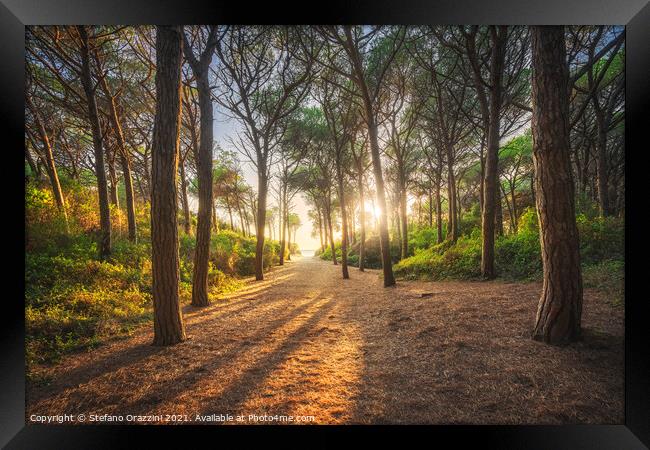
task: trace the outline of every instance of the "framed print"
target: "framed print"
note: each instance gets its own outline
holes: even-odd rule
[[[187,443],[193,434],[246,438],[251,430],[260,437],[309,446],[329,446],[352,433],[399,443],[411,435],[435,442],[495,448],[646,448],[650,440],[645,296],[637,292],[645,222],[642,179],[643,113],[647,108],[650,7],[642,1],[606,2],[596,8],[586,2],[372,2],[325,4],[317,14],[298,6],[129,1],[4,1],[2,7],[2,85],[8,175],[8,222],[24,217],[24,227],[6,232],[8,283],[18,294],[5,297],[2,385],[2,444],[9,448],[126,448]]]

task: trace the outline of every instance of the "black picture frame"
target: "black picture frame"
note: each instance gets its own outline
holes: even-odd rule
[[[9,190],[6,201],[11,209],[5,216],[19,218],[24,212],[23,196],[11,190],[23,185],[20,147],[24,145],[24,26],[43,24],[119,24],[218,23],[265,24],[280,23],[505,24],[605,24],[626,25],[626,148],[626,162],[631,169],[626,177],[626,209],[625,396],[625,424],[616,425],[516,426],[437,426],[379,427],[372,426],[282,427],[255,427],[255,436],[263,439],[271,431],[287,445],[326,446],[334,439],[346,441],[351,433],[360,433],[365,438],[403,442],[404,433],[432,444],[452,443],[454,448],[467,444],[488,448],[555,449],[643,449],[650,445],[650,360],[648,355],[647,296],[633,288],[643,280],[643,264],[636,255],[643,256],[643,199],[643,178],[634,176],[634,171],[644,167],[641,160],[648,145],[641,140],[648,126],[643,113],[650,108],[650,4],[645,0],[543,0],[513,0],[371,1],[328,1],[310,11],[305,3],[292,5],[273,2],[257,5],[248,2],[204,3],[193,0],[173,1],[113,0],[0,0],[0,81],[4,153],[7,160],[2,180]],[[20,299],[24,291],[24,273],[19,265],[25,248],[19,238],[25,229],[15,220],[15,228],[3,233],[4,263],[9,262],[6,273],[0,334],[2,361],[0,368],[0,445],[10,449],[73,448],[129,448],[154,446],[154,440],[166,445],[190,447],[188,433],[197,434],[216,444],[224,443],[220,435],[233,435],[241,446],[250,435],[248,427],[158,427],[25,425],[24,306]],[[305,430],[321,436],[303,441]]]

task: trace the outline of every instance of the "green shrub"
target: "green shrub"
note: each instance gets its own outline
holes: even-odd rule
[[[407,279],[427,279],[434,280],[457,279],[474,279],[480,277],[480,263],[481,247],[480,240],[475,233],[470,236],[461,236],[455,244],[447,241],[424,250],[419,250],[415,252],[414,256],[404,259],[394,266],[395,275]]]
[[[623,305],[624,301],[624,281],[625,277],[624,270],[624,262],[615,260],[605,260],[596,264],[583,267],[583,283],[584,287],[597,289],[607,293],[611,303],[617,306]]]
[[[372,269],[378,269],[382,268],[382,258],[381,253],[380,240],[378,235],[374,235],[366,239],[364,250],[364,267]],[[400,246],[398,240],[392,240],[390,243],[390,251],[392,263],[394,264],[398,262],[400,258]],[[349,261],[355,261],[350,265],[358,266],[359,258],[359,242],[358,242],[351,246],[350,246],[348,254]],[[329,255],[331,259],[331,253]]]
[[[581,260],[583,264],[595,264],[607,260],[624,260],[624,234],[625,228],[623,219],[614,217],[597,217],[590,219],[582,213],[577,218],[577,223],[580,239],[580,248]]]
[[[469,235],[461,236],[455,245],[449,241],[422,249],[414,247],[414,255],[399,262],[395,267],[396,274],[407,279],[469,279],[479,277],[481,246],[480,230],[476,226]],[[500,236],[495,243],[495,261],[498,275],[507,279],[518,280],[526,280],[540,278],[542,270],[541,251],[536,210],[528,207],[519,218],[517,233]],[[579,232],[581,260],[586,273],[594,273],[589,267],[603,263],[609,264],[613,261],[622,263],[624,259],[624,221],[618,218],[588,218],[585,214],[577,215],[577,223]]]
[[[50,187],[33,182],[26,184],[26,232],[25,281],[26,353],[28,369],[35,364],[44,364],[56,361],[66,353],[93,347],[113,337],[123,336],[133,328],[152,320],[150,227],[148,205],[136,204],[136,219],[138,227],[138,243],[129,242],[119,224],[114,222],[111,256],[105,261],[97,260],[96,230],[98,225],[96,196],[79,182],[67,180],[62,183],[67,204],[70,231],[66,233],[65,224],[54,203]],[[233,290],[243,285],[237,276],[253,274],[255,239],[227,231],[213,234],[208,279],[211,296]],[[196,239],[181,232],[179,236],[180,294],[181,302],[190,302]],[[269,241],[265,247],[266,266],[277,263],[279,244]],[[114,210],[112,220],[120,222],[124,229],[127,223],[122,211]],[[225,263],[220,268],[215,262]]]
[[[437,227],[422,227],[417,229],[409,235],[409,240],[408,244],[410,253],[414,254],[416,250],[420,250],[425,249],[437,244]]]

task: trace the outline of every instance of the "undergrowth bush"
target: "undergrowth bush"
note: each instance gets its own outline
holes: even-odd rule
[[[396,275],[405,279],[429,279],[433,280],[452,279],[471,279],[480,277],[481,237],[479,228],[475,227],[470,235],[462,235],[455,244],[449,241],[423,248],[414,245],[414,255],[399,262],[395,267]],[[624,242],[624,220],[619,218],[589,217],[580,213],[576,218],[579,235],[581,260],[586,279],[607,269],[617,273],[605,278],[618,279],[623,277]],[[534,208],[529,208],[524,211],[519,220],[517,232],[499,237],[495,243],[495,261],[498,275],[506,279],[517,280],[540,279],[542,270],[541,251],[537,216]],[[425,229],[419,235],[416,231],[413,236],[430,236],[430,232]],[[613,287],[615,281],[602,283]],[[599,283],[590,281],[593,286]]]
[[[152,321],[151,260],[149,209],[147,204],[136,204],[136,217],[138,229],[138,243],[127,240],[126,218],[120,210],[112,210],[114,230],[111,256],[105,261],[99,261],[96,239],[98,220],[95,191],[66,179],[63,184],[67,207],[70,232],[66,232],[63,215],[58,212],[49,186],[31,182],[26,185],[26,226],[25,285],[26,351],[28,369],[35,364],[45,364],[55,362],[66,353],[95,347],[108,339],[126,335],[135,327]],[[242,284],[241,277],[254,274],[255,239],[227,230],[212,234],[208,279],[210,296],[238,289]],[[179,231],[180,295],[181,303],[190,303],[196,238]],[[266,240],[264,256],[265,269],[279,261],[279,243]]]

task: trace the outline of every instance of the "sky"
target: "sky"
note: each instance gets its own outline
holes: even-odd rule
[[[302,225],[296,232],[296,242],[301,250],[315,250],[321,245],[318,236],[312,237],[312,227],[311,222],[308,217],[308,211],[310,208],[307,204],[303,195],[300,193],[293,198],[293,212],[299,215]],[[240,128],[239,124],[236,120],[227,117],[223,114],[218,105],[214,105],[215,119],[213,126],[215,142],[224,149],[229,150],[235,150],[230,147],[228,140],[228,136],[235,136]],[[239,153],[239,157],[246,181],[249,184],[257,191],[257,172],[252,166],[247,157]],[[271,192],[269,192],[268,204],[269,208],[276,203]]]

